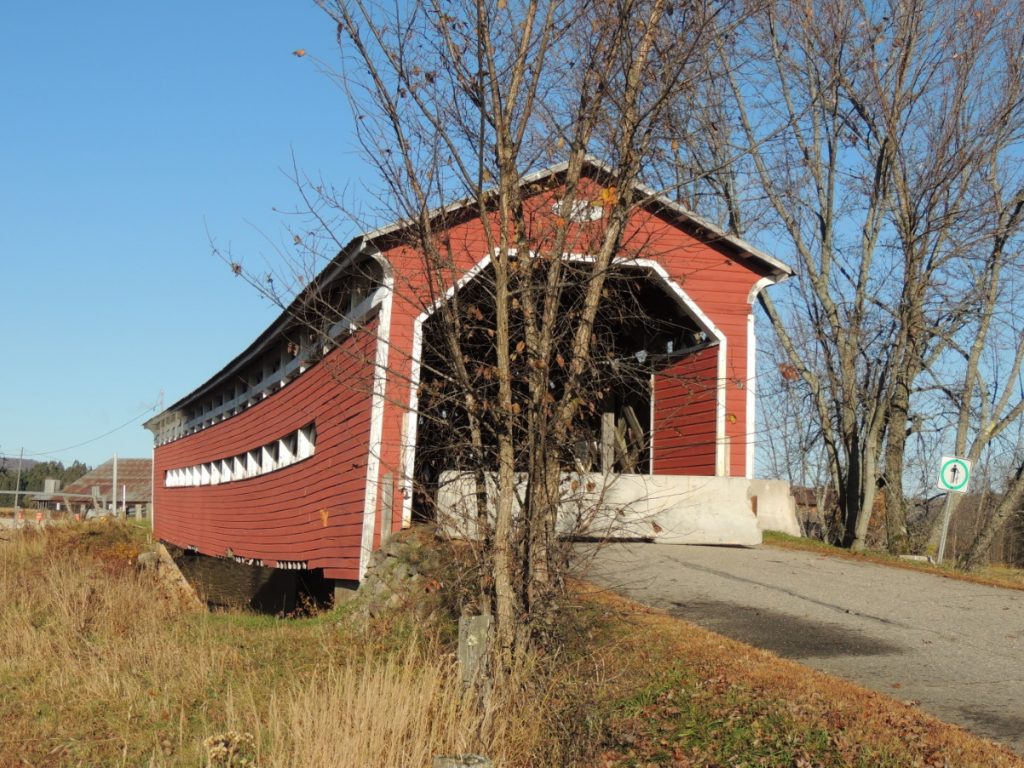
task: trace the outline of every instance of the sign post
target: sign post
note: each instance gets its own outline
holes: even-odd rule
[[[965,494],[967,490],[971,472],[972,464],[970,460],[954,457],[944,456],[941,460],[937,486],[946,492],[946,496],[943,509],[943,522],[937,558],[940,565],[943,561],[951,515],[951,493]]]

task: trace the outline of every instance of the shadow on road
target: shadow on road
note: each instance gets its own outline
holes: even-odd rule
[[[902,648],[846,627],[794,617],[783,613],[726,602],[705,601],[675,602],[670,612],[674,615],[727,636],[774,652],[784,657],[797,660],[813,657],[861,656],[885,655],[902,653]]]

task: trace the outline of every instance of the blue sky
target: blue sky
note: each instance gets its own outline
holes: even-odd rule
[[[313,56],[332,64],[338,61],[334,24],[310,2],[58,2],[0,4],[0,309],[5,338],[0,367],[0,454],[16,456],[22,447],[31,458],[98,463],[112,456],[149,456],[152,438],[139,424],[163,391],[166,405],[193,389],[251,342],[278,313],[211,253],[207,233],[254,268],[274,255],[268,241],[284,241],[282,210],[295,209],[299,196],[286,175],[294,152],[302,170],[353,190],[367,175],[352,137],[347,105],[338,87],[316,69]],[[303,59],[291,54],[298,48],[309,52]]]

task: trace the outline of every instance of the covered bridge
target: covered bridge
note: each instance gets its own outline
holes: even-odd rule
[[[154,530],[157,538],[188,551],[275,569],[318,571],[326,578],[350,583],[361,579],[370,554],[388,534],[411,525],[424,488],[435,493],[444,458],[427,458],[434,429],[422,419],[423,386],[429,370],[431,319],[445,296],[472,292],[491,262],[477,208],[465,203],[444,209],[444,240],[451,259],[451,280],[440,288],[425,274],[424,260],[402,235],[405,225],[398,224],[354,238],[317,278],[315,297],[305,292],[255,341],[208,380],[145,424],[154,433]],[[637,392],[613,399],[604,435],[583,469],[622,474],[620,499],[630,504],[643,496],[650,512],[664,516],[649,535],[672,541],[754,544],[758,519],[791,514],[787,487],[753,479],[755,444],[755,348],[753,304],[760,290],[792,274],[787,266],[667,200],[642,189],[644,202],[634,210],[623,242],[619,281],[632,299],[656,308],[658,328],[622,328],[619,341],[649,365]],[[563,164],[526,178],[531,221],[553,216],[566,168]],[[602,168],[594,163],[585,172],[591,200],[579,209],[584,226],[601,227]],[[564,256],[585,261],[586,253]]]

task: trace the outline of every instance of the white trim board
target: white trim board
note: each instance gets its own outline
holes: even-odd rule
[[[390,328],[394,291],[394,275],[389,263],[379,255],[375,255],[385,267],[384,286],[386,291],[378,320],[371,404],[371,416],[359,567],[358,576],[360,582],[365,573],[373,547],[376,520],[383,427],[387,381],[387,369],[390,346]]]
[[[406,422],[404,432],[406,442],[403,446],[402,477],[403,498],[402,507],[402,527],[411,526],[415,453],[418,425],[418,396],[422,361],[423,327],[427,319],[436,312],[442,303],[449,300],[469,282],[491,263],[493,257],[488,253],[458,280],[416,317],[413,329],[413,345],[411,357],[409,406],[405,416]]]
[[[755,320],[753,312],[753,305],[761,291],[768,286],[775,284],[775,280],[765,277],[757,281],[750,289],[747,300],[751,306],[751,310],[747,316],[747,352],[745,385],[746,399],[746,417],[745,421],[746,431],[745,474],[746,479],[752,479],[755,473],[756,459],[756,419],[757,359],[756,354],[757,350]]]

